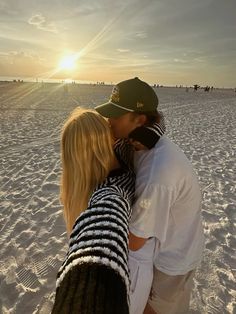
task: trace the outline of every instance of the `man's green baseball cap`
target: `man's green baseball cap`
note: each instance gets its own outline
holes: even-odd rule
[[[121,116],[129,112],[136,112],[140,113],[145,112],[153,112],[157,111],[158,103],[158,98],[155,92],[151,86],[145,82],[136,77],[135,78],[123,81],[117,84],[113,89],[109,101],[99,106],[95,107],[95,110],[103,116],[109,118],[116,118]]]

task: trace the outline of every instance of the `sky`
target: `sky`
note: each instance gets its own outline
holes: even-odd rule
[[[195,84],[222,87],[236,87],[236,0],[122,0],[116,1],[108,0],[0,0],[0,77],[46,78],[69,79],[83,81],[102,81],[114,83],[137,76],[151,84],[172,85],[191,85]],[[67,56],[72,56],[74,63],[74,68],[70,69],[62,66],[60,61]]]

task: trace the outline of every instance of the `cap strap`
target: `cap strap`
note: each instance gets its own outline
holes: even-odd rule
[[[134,112],[134,110],[126,108],[115,103],[111,101],[109,101],[109,103],[117,107],[130,112]]]

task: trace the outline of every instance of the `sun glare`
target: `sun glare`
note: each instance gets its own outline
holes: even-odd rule
[[[76,55],[69,55],[64,57],[60,60],[59,65],[59,69],[62,70],[71,70],[75,69],[76,65],[76,62],[78,58]]]

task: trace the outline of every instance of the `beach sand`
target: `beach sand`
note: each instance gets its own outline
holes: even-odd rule
[[[21,83],[7,83],[1,82],[0,87],[1,142],[0,147],[1,208],[0,215],[0,312],[6,314],[12,313],[23,314],[39,313],[44,314],[50,313],[54,297],[56,275],[67,251],[67,237],[59,197],[60,167],[60,130],[70,111],[77,106],[93,107],[106,101],[111,92],[112,86],[68,85],[68,92],[61,84]],[[202,90],[185,92],[185,88],[156,88],[160,103],[160,109],[165,113],[168,136],[181,147],[193,164],[199,178],[203,195],[203,214],[206,243],[202,264],[197,271],[191,305],[191,313],[236,313],[236,280],[235,276],[236,268],[236,209],[236,190],[235,158],[236,144],[236,93],[232,90],[214,90],[208,93]]]

